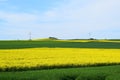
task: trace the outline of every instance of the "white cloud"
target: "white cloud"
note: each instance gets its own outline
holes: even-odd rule
[[[3,11],[0,12],[0,18],[6,21],[9,27],[9,25],[14,28],[18,25],[20,30],[17,30],[17,28],[12,30],[11,29],[11,33],[13,30],[15,31],[14,34],[18,32],[19,31],[23,31],[23,33],[31,31],[34,33],[39,34],[46,35],[63,36],[64,38],[67,37],[72,37],[69,35],[72,35],[74,37],[79,36],[79,34],[89,33],[90,32],[103,30],[108,29],[108,30],[113,28],[120,29],[120,15],[119,17],[120,11],[119,12],[120,6],[120,4],[119,6],[120,0],[82,0],[65,0],[65,2],[58,7],[53,8],[45,12],[41,13],[39,13],[39,11],[35,13],[15,13],[11,12]]]
[[[0,12],[0,18],[1,18],[9,23],[18,23],[31,22],[37,19],[37,16],[32,14],[24,13],[14,13],[4,12]]]
[[[115,17],[113,21],[112,18],[116,16],[113,14],[120,13],[120,11],[118,11],[120,7],[119,2],[120,4],[120,1],[118,0],[108,0],[104,1],[106,0],[96,1],[94,0],[94,2],[85,6],[84,6],[81,7],[80,3],[81,5],[80,1],[76,0],[72,1],[74,0],[69,0],[72,2],[69,2],[69,5],[63,5],[62,9],[61,7],[54,11],[57,13],[58,19],[60,18],[62,20],[66,20],[71,21],[69,20],[74,21],[71,23],[75,24],[73,23],[78,24],[75,26],[80,26],[82,23],[83,27],[80,28],[85,28],[89,27],[93,29],[100,28],[106,28],[111,27],[111,24],[116,23],[116,20],[118,21],[119,18],[117,17],[120,17],[118,14],[116,17],[116,18]],[[87,1],[89,0],[85,0]]]

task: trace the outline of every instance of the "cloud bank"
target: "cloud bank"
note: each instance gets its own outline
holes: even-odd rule
[[[12,11],[0,10],[0,26],[1,24],[0,30],[1,28],[0,36],[4,35],[5,36],[10,36],[7,38],[12,39],[18,38],[20,37],[22,39],[27,39],[28,33],[31,32],[32,32],[33,38],[46,37],[53,36],[66,39],[69,38],[89,38],[89,37],[88,33],[92,33],[93,37],[98,38],[119,38],[120,32],[120,8],[120,4],[119,6],[120,1],[118,0],[75,0],[65,0],[58,5],[60,6],[56,6],[49,9],[45,11],[39,11],[39,10],[28,12],[16,12]],[[5,37],[1,37],[1,39],[3,38]]]

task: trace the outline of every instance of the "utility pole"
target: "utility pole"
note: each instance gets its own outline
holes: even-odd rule
[[[32,39],[31,35],[32,35],[30,31],[29,34],[29,38],[30,42]]]
[[[89,31],[88,35],[89,33],[89,39],[93,38],[91,37],[91,33]]]

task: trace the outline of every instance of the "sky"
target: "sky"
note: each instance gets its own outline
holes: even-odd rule
[[[120,0],[0,0],[0,40],[17,40],[17,39],[21,40],[25,39],[29,39],[29,33],[31,33],[32,39],[44,38],[51,37],[56,37],[60,39],[87,39],[93,37],[91,38],[102,39],[120,39]]]

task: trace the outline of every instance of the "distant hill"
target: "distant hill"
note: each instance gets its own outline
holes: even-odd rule
[[[54,37],[47,37],[49,38],[45,38],[33,39],[36,40],[42,40],[47,41],[56,40],[60,40],[58,38]]]

